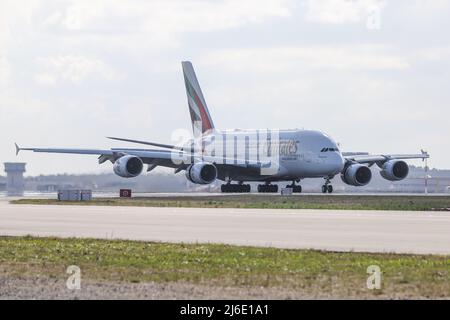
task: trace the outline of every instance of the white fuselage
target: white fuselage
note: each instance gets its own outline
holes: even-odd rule
[[[253,173],[249,172],[233,173],[233,180],[257,181],[297,180],[302,178],[331,177],[342,172],[345,162],[335,141],[322,132],[307,130],[247,130],[215,131],[202,137],[204,154],[222,157],[225,163],[233,164],[238,162],[253,161],[264,162],[269,159],[272,168],[265,173]]]

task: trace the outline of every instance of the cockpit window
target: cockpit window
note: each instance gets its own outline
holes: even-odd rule
[[[320,151],[323,152],[330,152],[339,151],[338,148],[324,148]]]

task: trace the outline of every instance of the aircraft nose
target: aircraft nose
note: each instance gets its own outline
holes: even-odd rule
[[[335,170],[336,175],[337,174],[341,172],[342,172],[343,169],[345,164],[345,160],[340,152],[336,152],[335,157],[333,157],[333,166]]]

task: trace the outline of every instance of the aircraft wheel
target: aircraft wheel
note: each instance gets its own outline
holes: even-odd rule
[[[221,192],[224,193],[229,193],[238,191],[236,189],[236,185],[232,184],[222,184],[221,187]]]
[[[326,185],[323,185],[322,188],[322,193],[327,193],[328,189]]]
[[[286,188],[292,188],[292,192],[295,193],[301,193],[302,191],[302,187],[300,185],[296,185],[290,184],[292,185],[286,185]]]
[[[235,192],[243,193],[247,193],[251,191],[251,186],[248,184],[238,184],[240,185],[236,185],[236,186],[237,191]]]
[[[333,193],[333,186],[332,185],[328,185],[327,188],[328,193],[331,193],[329,194]]]
[[[259,193],[274,193],[278,192],[278,185],[264,184],[260,184],[257,189]]]

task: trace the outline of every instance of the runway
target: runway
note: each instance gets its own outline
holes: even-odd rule
[[[333,210],[249,209],[181,208],[119,207],[83,206],[29,205],[12,205],[0,200],[0,235],[21,236],[25,235],[67,237],[83,237],[171,242],[202,243],[221,243],[237,245],[266,246],[285,248],[318,249],[336,251],[385,252],[428,254],[450,254],[450,212],[353,211]]]

